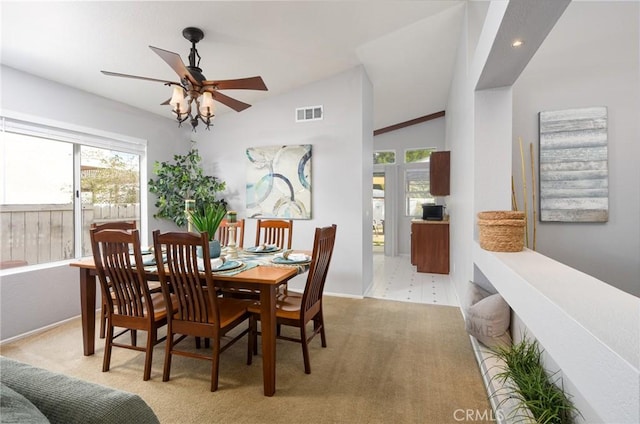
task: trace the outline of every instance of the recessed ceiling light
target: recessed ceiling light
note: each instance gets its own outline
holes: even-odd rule
[[[517,39],[512,42],[512,47],[516,48],[521,47],[524,43],[524,41],[519,39]]]

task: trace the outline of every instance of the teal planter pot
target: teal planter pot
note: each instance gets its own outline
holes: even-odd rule
[[[221,246],[219,241],[217,240],[211,240],[213,241],[209,241],[209,245],[210,257],[211,259],[220,257],[221,251]],[[198,246],[197,251],[197,256],[202,258],[203,254],[202,253],[202,248]]]

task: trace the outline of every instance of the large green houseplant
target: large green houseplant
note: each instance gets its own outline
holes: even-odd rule
[[[225,200],[218,198],[218,194],[224,190],[226,186],[225,182],[214,176],[205,175],[200,163],[201,159],[197,149],[193,148],[185,155],[174,155],[174,163],[164,162],[155,162],[153,171],[157,178],[148,180],[149,191],[157,195],[157,200],[155,204],[157,210],[153,218],[169,219],[180,227],[185,227],[187,223],[187,216],[185,212],[185,200],[191,199],[195,201],[194,210],[204,211],[205,206],[210,204],[226,206]]]

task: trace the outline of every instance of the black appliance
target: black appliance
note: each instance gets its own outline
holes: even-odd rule
[[[423,214],[422,219],[427,220],[442,221],[444,218],[444,206],[442,205],[423,204],[422,206],[423,210]]]

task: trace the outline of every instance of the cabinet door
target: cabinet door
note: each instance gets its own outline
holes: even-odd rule
[[[426,272],[445,274],[449,273],[449,224],[434,224],[429,226],[429,231],[428,240],[425,241],[429,254],[425,258],[424,266],[427,270]]]
[[[415,256],[415,263],[418,272],[445,274],[449,274],[449,227],[448,223],[437,224],[416,224],[412,235],[414,243],[412,246],[412,256]]]
[[[433,152],[430,157],[430,193],[434,196],[446,196],[450,194],[450,151],[442,151],[440,152]]]

